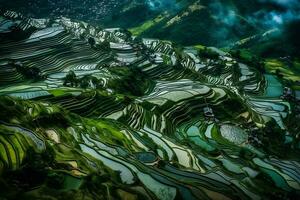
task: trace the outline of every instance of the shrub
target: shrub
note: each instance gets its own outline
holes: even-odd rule
[[[202,48],[204,49],[199,49],[198,53],[200,57],[212,59],[217,59],[219,58],[219,54],[216,52],[206,47]]]

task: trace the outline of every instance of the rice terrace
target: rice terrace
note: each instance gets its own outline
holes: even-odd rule
[[[206,199],[211,200],[243,199],[300,200],[300,2],[295,0],[200,0],[42,0],[0,0],[0,199],[85,200],[99,199],[144,200],[181,200]]]

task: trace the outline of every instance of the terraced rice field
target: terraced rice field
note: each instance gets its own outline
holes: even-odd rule
[[[264,146],[263,136],[261,131],[270,123],[277,132],[282,132],[283,137],[289,134],[284,120],[292,113],[290,103],[281,98],[282,85],[271,75],[260,74],[256,69],[237,60],[227,53],[214,49],[218,54],[218,59],[202,58],[195,47],[186,47],[179,52],[171,42],[152,39],[137,40],[122,29],[101,29],[83,22],[62,18],[52,21],[47,20],[27,19],[15,12],[6,12],[0,20],[0,99],[0,106],[4,113],[0,115],[0,175],[10,170],[20,170],[36,155],[50,154],[51,162],[41,163],[42,167],[48,174],[41,182],[33,186],[23,187],[19,181],[22,192],[32,198],[40,198],[49,195],[47,188],[58,187],[60,196],[63,192],[72,190],[76,198],[81,195],[80,191],[95,199],[161,199],[165,200],[182,199],[269,199],[277,197],[288,198],[292,195],[299,195],[300,187],[300,168],[299,157],[292,155],[279,155],[283,149]],[[16,35],[28,33],[25,38],[13,39],[6,36],[13,24],[17,27]],[[38,70],[38,79],[23,73],[22,68]],[[59,181],[49,174],[61,175]],[[251,138],[255,132],[259,135],[254,137],[254,143]],[[213,113],[207,113],[207,108],[211,109]],[[50,159],[45,155],[41,159]]]

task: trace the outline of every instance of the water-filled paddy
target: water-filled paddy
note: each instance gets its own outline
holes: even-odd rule
[[[267,83],[267,87],[265,92],[265,96],[268,97],[280,97],[283,93],[283,87],[282,85],[274,75],[272,75],[266,74],[265,76]]]

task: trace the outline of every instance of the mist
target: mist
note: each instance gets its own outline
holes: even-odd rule
[[[145,0],[146,4],[147,3],[150,10],[159,11],[164,11],[173,12],[177,11],[181,8],[182,4],[182,2],[178,2],[177,0]]]

